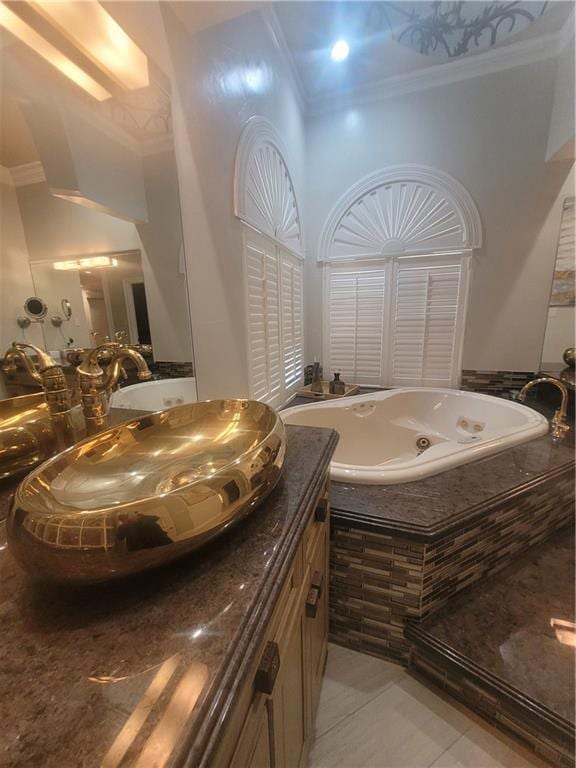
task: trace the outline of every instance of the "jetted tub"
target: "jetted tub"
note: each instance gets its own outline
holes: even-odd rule
[[[114,408],[120,408],[146,410],[155,412],[179,405],[197,403],[197,391],[194,377],[178,377],[142,382],[122,388],[113,393],[110,404]]]
[[[332,401],[289,408],[280,413],[286,424],[335,428],[341,436],[331,465],[330,476],[335,481],[365,484],[395,484],[417,480],[490,455],[545,434],[548,430],[548,421],[539,413],[523,405],[486,395],[447,389],[401,388]]]

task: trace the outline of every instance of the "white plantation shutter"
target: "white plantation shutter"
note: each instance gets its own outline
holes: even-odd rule
[[[393,308],[390,372],[390,383],[394,386],[403,386],[417,384],[425,386],[453,386],[457,384],[458,374],[459,341],[463,319],[464,263],[461,258],[452,263],[420,264],[399,259],[394,269]]]
[[[301,383],[303,374],[304,356],[303,321],[303,265],[301,260],[284,251],[280,251],[281,263],[281,290],[283,362],[284,384],[287,394]]]
[[[274,405],[282,404],[302,382],[304,346],[303,313],[303,265],[302,260],[283,249],[266,237],[252,230],[245,230],[244,262],[247,319],[247,336],[250,397]]]
[[[276,247],[254,233],[250,233],[245,240],[245,278],[246,292],[248,349],[250,384],[250,396],[254,399],[270,402],[280,394],[282,387],[279,286],[279,261]]]
[[[384,325],[386,306],[387,265],[375,266],[360,266],[350,264],[328,266],[327,289],[327,354],[325,360],[330,370],[325,372],[325,379],[333,370],[341,370],[344,381],[369,385],[382,383],[385,350]]]
[[[360,264],[352,262],[325,265],[325,295],[324,364],[330,372],[340,369],[345,382],[376,386],[458,386],[466,298],[468,253],[455,253],[428,257],[397,257]]]

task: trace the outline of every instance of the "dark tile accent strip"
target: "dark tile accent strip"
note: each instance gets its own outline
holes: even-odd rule
[[[194,367],[192,362],[157,361],[155,361],[150,366],[153,373],[161,376],[161,378],[172,378],[189,377],[194,376]]]
[[[461,383],[461,389],[490,394],[504,395],[514,391],[520,390],[527,382],[535,377],[535,372],[531,371],[487,371],[471,370],[462,370]]]
[[[541,757],[557,766],[574,767],[575,726],[538,702],[476,664],[472,661],[427,633],[419,627],[409,622],[406,629],[406,635],[413,644],[411,649],[409,667],[411,671],[438,686],[482,716],[498,728],[507,732],[524,743]]]

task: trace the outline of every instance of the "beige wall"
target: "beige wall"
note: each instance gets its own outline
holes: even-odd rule
[[[474,256],[467,324],[464,343],[463,368],[486,370],[537,370],[540,361],[558,230],[550,225],[550,214],[570,170],[570,162],[546,163],[545,159],[557,64],[553,60],[385,100],[376,104],[310,118],[307,127],[307,187],[306,210],[309,256],[307,307],[308,357],[321,354],[322,289],[320,269],[313,261],[321,228],[334,203],[353,183],[374,170],[399,163],[414,163],[432,166],[452,175],[468,189],[480,210],[485,244]]]
[[[554,160],[558,159],[575,158],[574,144],[575,138],[575,113],[574,104],[575,82],[575,39],[573,35],[565,46],[559,57],[555,85],[553,106],[550,121],[546,158]]]
[[[26,299],[35,294],[30,268],[26,241],[15,189],[8,171],[0,166],[0,224],[1,228],[0,243],[0,357],[2,357],[7,347],[15,340],[38,344],[43,344],[41,329],[36,323],[29,327],[24,334],[17,324],[17,317],[24,315],[23,305]],[[2,385],[0,376],[0,397],[2,397]]]
[[[285,66],[263,17],[257,11],[188,37],[165,3],[161,9],[164,18],[174,65],[173,77],[178,86],[178,98],[174,100],[176,140],[186,252],[198,390],[201,397],[247,396],[248,376],[245,334],[241,226],[233,214],[233,171],[236,148],[242,128],[252,115],[263,115],[276,126],[289,152],[287,159],[303,206],[304,133],[302,116]]]
[[[543,367],[547,364],[557,365],[562,362],[562,354],[567,347],[575,346],[575,328],[576,312],[573,306],[565,307],[549,307],[548,311],[541,359]],[[565,198],[574,194],[575,172],[573,167],[550,211],[546,224],[541,233],[550,243],[554,243],[554,255],[549,283],[549,293],[550,293],[563,206]]]

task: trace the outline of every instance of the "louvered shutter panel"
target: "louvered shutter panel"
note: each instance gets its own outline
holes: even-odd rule
[[[246,237],[245,250],[245,270],[248,330],[248,343],[250,386],[250,396],[255,399],[270,402],[280,394],[282,387],[280,332],[279,263],[276,247],[268,245],[265,239],[253,234]]]
[[[281,250],[281,296],[282,318],[282,338],[284,385],[288,394],[301,382],[303,375],[303,343],[303,261]]]
[[[386,265],[375,267],[361,267],[350,265],[330,265],[328,273],[327,300],[328,336],[327,360],[330,370],[325,372],[325,378],[331,371],[341,370],[343,379],[350,383],[369,384],[377,385],[382,383],[384,359],[384,321],[386,305],[386,276],[388,269]]]
[[[396,386],[416,385],[429,386],[452,386],[456,384],[457,334],[462,311],[463,268],[460,260],[454,263],[434,266],[408,264],[400,262],[396,265],[394,280],[394,305],[391,350],[391,385]]]

